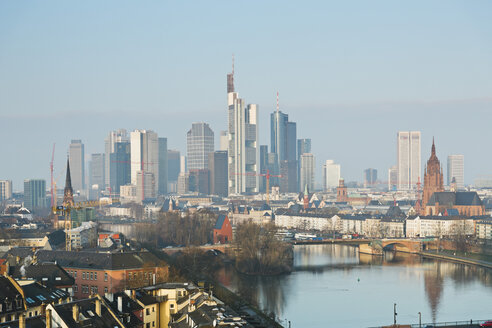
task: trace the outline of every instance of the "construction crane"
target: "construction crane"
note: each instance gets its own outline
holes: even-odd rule
[[[93,201],[89,201],[74,203],[73,205],[69,204],[56,206],[52,207],[52,210],[55,215],[62,215],[65,217],[64,222],[66,234],[66,250],[71,252],[72,248],[71,236],[72,226],[72,221],[71,212],[74,210],[80,210],[85,208],[89,208],[96,207],[104,205],[109,205],[115,203],[119,203],[119,199],[115,198],[116,199],[103,200]]]
[[[274,175],[270,174],[270,172],[267,168],[267,172],[258,174],[256,173],[245,173],[239,174],[241,173],[235,173],[234,175],[254,176],[257,176],[266,177],[266,202],[269,206],[269,182],[271,177],[275,177],[282,178],[284,177],[281,175]]]

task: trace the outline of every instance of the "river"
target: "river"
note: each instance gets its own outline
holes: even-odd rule
[[[292,328],[317,327],[370,327],[393,324],[393,304],[397,304],[397,324],[417,324],[419,319],[418,312],[422,314],[422,322],[433,322],[492,319],[492,271],[480,267],[422,258],[417,255],[387,252],[381,257],[359,254],[356,247],[336,244],[332,245],[298,245],[294,247],[294,270],[291,274],[271,277],[256,277],[239,274],[230,265],[216,272],[216,278],[222,283],[268,313],[274,313],[286,328],[290,320]]]

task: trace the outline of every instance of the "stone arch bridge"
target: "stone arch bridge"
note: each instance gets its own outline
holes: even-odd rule
[[[427,241],[410,239],[381,239],[379,240],[374,240],[367,243],[363,243],[359,244],[359,252],[361,253],[377,255],[382,255],[384,250],[391,250],[400,252],[413,253],[418,253],[422,251],[427,249],[428,243]]]

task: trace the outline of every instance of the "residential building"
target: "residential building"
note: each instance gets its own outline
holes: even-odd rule
[[[97,223],[90,221],[81,222],[80,226],[65,232],[70,233],[70,237],[71,247],[73,250],[91,247],[95,247],[97,244]]]
[[[111,172],[114,169],[118,169],[119,173],[122,171],[120,166],[116,165],[112,165],[112,163],[118,163],[130,165],[130,158],[126,159],[118,159],[110,155],[114,153],[120,152],[119,158],[121,158],[122,147],[125,147],[125,150],[129,157],[130,152],[129,139],[126,129],[120,129],[115,131],[111,131],[105,140],[105,183],[107,187],[110,186],[114,192],[119,192],[119,186],[129,183],[129,182],[120,183],[116,185],[111,183],[111,177],[119,176],[119,174]],[[127,145],[127,147],[121,145],[122,144]],[[128,168],[128,174],[130,172]],[[117,146],[118,143],[120,146]]]
[[[90,294],[94,294],[115,293],[130,288],[135,288],[147,286],[166,281],[168,274],[168,269],[167,265],[152,254],[144,251],[134,252],[115,252],[71,251],[57,251],[39,250],[36,254],[38,262],[56,262],[75,279],[74,290],[74,298],[79,299],[89,297]]]
[[[228,93],[227,97],[228,107],[228,133],[229,137],[228,158],[228,176],[229,174],[228,182],[229,194],[238,194],[254,192],[259,192],[259,147],[259,109],[258,105],[254,104],[245,105],[244,99],[239,98],[238,93],[233,91],[233,72],[228,77]]]
[[[0,201],[2,201],[10,199],[12,196],[12,181],[10,180],[0,180]]]
[[[159,156],[158,165],[158,195],[164,195],[168,193],[168,159],[167,138],[158,138],[159,153],[158,158]]]
[[[223,244],[231,242],[233,237],[232,226],[227,215],[219,215],[213,230],[213,236],[214,244],[219,244],[217,243]]]
[[[492,239],[492,221],[480,221],[476,223],[476,234],[477,238],[482,239]]]
[[[85,164],[84,145],[81,140],[72,140],[69,149],[69,156],[70,164],[72,175],[72,186],[74,190],[80,192],[85,189]]]
[[[460,216],[414,216],[406,219],[406,238],[425,237],[436,237],[441,238],[445,236],[450,236],[462,233],[466,235],[474,235],[474,224],[473,219]]]
[[[46,199],[46,181],[42,179],[25,179],[24,182],[24,206],[31,211],[38,208],[44,208],[47,206]]]
[[[398,190],[412,190],[417,188],[417,184],[420,178],[421,170],[421,131],[401,131],[397,133],[397,158],[398,180]]]
[[[227,183],[228,181],[228,172],[227,157],[228,159],[227,151],[216,151],[209,154],[209,163],[208,165],[210,173],[210,194],[225,197],[227,197],[228,193]]]
[[[458,190],[464,189],[464,155],[449,155],[447,159],[447,183],[450,187],[454,177],[456,184]]]
[[[378,179],[377,170],[372,168],[367,168],[369,169],[364,170],[364,186],[366,187],[370,187],[374,185]]]
[[[207,123],[199,122],[201,123],[193,123],[191,129],[187,133],[187,151],[188,167],[189,171],[194,170],[208,169],[208,154],[214,151],[214,133],[210,127]]]
[[[335,164],[334,160],[326,160],[325,164],[323,166],[323,186],[325,191],[329,191],[338,186],[341,175],[340,172],[340,164]]]
[[[152,184],[153,193],[157,194],[158,183],[159,179],[159,145],[157,133],[149,130],[136,130],[130,133],[131,145],[131,183],[137,186],[137,176],[138,172],[149,173],[153,175],[152,181],[153,185]],[[146,174],[140,174],[140,177],[148,175]]]
[[[315,158],[313,154],[311,153],[306,153],[301,155],[301,173],[300,177],[301,185],[308,186],[306,187],[310,190],[314,190],[315,188]]]

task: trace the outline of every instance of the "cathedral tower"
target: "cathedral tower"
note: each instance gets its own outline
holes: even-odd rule
[[[427,163],[425,170],[424,178],[423,199],[422,208],[424,209],[432,195],[436,192],[440,192],[444,191],[443,182],[443,175],[440,162],[436,155],[435,145],[433,140],[431,155]]]

